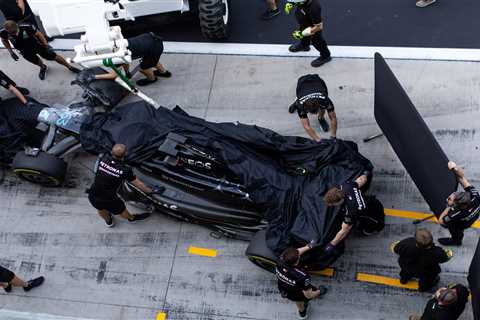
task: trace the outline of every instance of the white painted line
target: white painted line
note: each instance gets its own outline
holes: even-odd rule
[[[373,58],[375,52],[381,53],[385,58],[390,59],[427,60],[468,61],[480,61],[480,49],[433,48],[395,47],[372,47],[350,46],[329,46],[332,56],[336,58]],[[288,50],[289,45],[267,44],[220,43],[192,42],[165,42],[165,53],[194,54],[233,55],[264,56],[287,57],[314,57],[318,56],[318,52],[313,48],[309,52],[291,53]],[[50,43],[54,49],[61,50],[73,50],[73,47],[80,41],[73,39],[56,39]]]
[[[92,319],[69,317],[57,316],[45,314],[39,314],[24,312],[13,311],[11,310],[0,309],[0,319],[3,320],[94,320]]]

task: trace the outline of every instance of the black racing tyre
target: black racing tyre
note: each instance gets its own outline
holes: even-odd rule
[[[12,163],[13,171],[20,177],[30,182],[50,187],[57,187],[62,185],[65,179],[67,168],[67,164],[64,160],[60,159],[55,156],[42,151],[36,156],[32,156],[26,155],[24,151],[22,151],[17,153]]]
[[[211,40],[222,40],[228,38],[230,25],[230,11],[229,0],[198,0],[200,28],[204,37]]]
[[[245,253],[249,260],[256,265],[261,268],[271,273],[275,273],[276,266],[278,260],[274,253],[267,247],[266,240],[266,230],[261,230],[255,234],[253,238],[250,242],[247,248]]]

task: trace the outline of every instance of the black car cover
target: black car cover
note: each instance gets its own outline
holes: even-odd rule
[[[0,163],[9,164],[17,152],[23,149],[26,144],[35,144],[39,139],[39,132],[35,128],[37,124],[37,118],[44,105],[31,103],[33,104],[26,106],[16,98],[11,98],[0,102]]]
[[[94,115],[82,125],[80,139],[84,149],[94,154],[109,151],[114,143],[124,143],[127,147],[127,161],[133,165],[138,165],[144,160],[152,157],[170,131],[185,136],[195,145],[211,151],[220,156],[247,189],[256,204],[269,222],[267,240],[269,247],[277,253],[283,250],[292,239],[302,242],[318,239],[321,243],[328,236],[336,213],[332,210],[327,211],[322,196],[330,187],[340,184],[359,175],[364,170],[373,170],[372,164],[358,152],[355,142],[324,140],[318,143],[306,138],[280,135],[270,130],[255,126],[230,123],[214,123],[190,116],[177,106],[173,111],[161,107],[157,110],[142,101],[118,107],[112,114],[101,113]],[[299,167],[306,169],[307,175],[296,175],[292,173]]]
[[[390,143],[395,152],[416,185],[432,211],[438,217],[445,208],[445,199],[456,190],[458,185],[456,177],[447,167],[448,159],[428,127],[419,113],[387,64],[380,54],[375,53],[375,92],[374,113],[376,121]]]
[[[480,239],[478,242],[476,251],[471,263],[469,273],[468,280],[472,298],[472,306],[475,320],[480,320]]]

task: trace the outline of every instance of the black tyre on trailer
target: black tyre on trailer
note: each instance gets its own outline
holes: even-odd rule
[[[228,38],[230,26],[230,17],[231,13],[230,11],[229,0],[193,0],[198,2],[198,14],[201,30],[204,37],[210,40],[223,40]]]
[[[67,168],[67,163],[63,160],[51,154],[42,151],[36,156],[31,156],[22,151],[17,153],[12,163],[13,171],[20,177],[28,181],[45,186],[52,187],[57,187],[62,185],[65,179]]]

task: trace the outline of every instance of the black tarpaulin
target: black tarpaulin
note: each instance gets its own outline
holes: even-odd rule
[[[353,142],[324,140],[319,144],[307,138],[282,136],[270,130],[255,126],[230,123],[212,123],[190,116],[178,107],[172,111],[164,108],[155,109],[143,102],[137,102],[117,108],[113,113],[93,115],[81,128],[81,142],[85,150],[95,154],[109,151],[114,143],[124,143],[127,147],[127,161],[133,165],[138,164],[152,156],[170,131],[188,137],[192,143],[213,152],[222,158],[230,170],[236,174],[270,223],[267,236],[269,247],[278,252],[284,248],[292,236],[301,241],[308,241],[315,238],[321,241],[330,233],[329,227],[335,213],[326,210],[322,197],[329,187],[343,182],[358,175],[365,169],[369,170],[373,169],[371,163],[357,152],[357,147]],[[302,176],[291,174],[298,166],[308,170],[308,175]]]
[[[471,294],[472,300],[471,298],[473,312],[475,320],[480,320],[480,239],[478,242],[476,251],[470,266],[468,278]]]
[[[432,211],[438,216],[445,208],[446,198],[457,189],[457,180],[454,174],[447,167],[448,159],[428,127],[389,67],[380,54],[375,53],[375,99],[374,112],[376,121],[402,163]]]
[[[16,98],[12,98],[1,101],[0,104],[0,163],[9,164],[17,152],[23,149],[26,143],[31,142],[38,134],[35,129],[37,122],[37,117],[42,108],[41,105],[36,105],[26,106]]]

